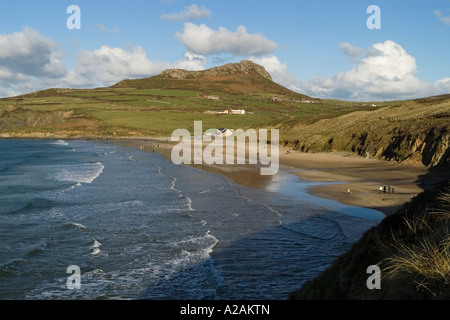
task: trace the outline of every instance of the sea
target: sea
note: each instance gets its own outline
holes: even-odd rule
[[[264,189],[255,189],[236,184],[223,176],[186,165],[175,165],[163,154],[101,141],[65,140],[0,140],[0,300],[87,300],[104,299],[139,300],[284,300],[304,283],[322,272],[357,241],[365,231],[379,223],[384,215],[374,210],[343,205],[335,201],[313,197],[307,189],[316,183],[303,181],[287,169],[281,169]],[[368,266],[361,266],[364,273]]]

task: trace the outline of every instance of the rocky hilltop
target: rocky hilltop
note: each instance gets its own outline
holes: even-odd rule
[[[112,88],[160,89],[181,90],[190,90],[212,94],[222,94],[220,93],[242,95],[250,93],[270,93],[274,95],[286,95],[295,99],[310,99],[306,96],[288,89],[274,82],[270,74],[266,71],[264,67],[248,60],[244,60],[238,63],[231,63],[205,70],[199,71],[190,71],[182,69],[167,69],[158,75],[142,79],[128,79],[120,82],[112,86]]]
[[[242,73],[246,74],[255,73],[268,80],[272,81],[272,77],[265,69],[265,68],[251,61],[247,60],[243,60],[238,63],[231,63],[221,66],[202,71],[189,71],[182,69],[170,69],[163,71],[159,76],[163,78],[182,79],[196,79],[200,78],[204,76],[223,76],[230,75],[238,73]]]

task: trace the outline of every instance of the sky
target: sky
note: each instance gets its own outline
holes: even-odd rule
[[[265,67],[274,81],[294,91],[318,98],[327,98],[354,101],[386,101],[416,98],[450,93],[450,0],[318,0],[314,1],[292,0],[269,1],[265,0],[202,0],[53,0],[29,1],[17,0],[2,3],[0,13],[0,97],[8,97],[50,88],[92,88],[109,86],[124,79],[142,78],[156,75],[169,68],[202,70],[229,63],[251,60]]]

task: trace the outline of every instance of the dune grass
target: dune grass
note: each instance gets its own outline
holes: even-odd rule
[[[388,241],[384,241],[387,249],[392,253],[381,262],[383,283],[393,286],[413,286],[420,297],[433,299],[438,298],[442,299],[450,296],[449,290],[450,276],[450,190],[446,190],[439,195],[437,200],[438,206],[431,210],[426,210],[423,214],[411,217],[404,217],[404,228],[402,232],[394,234]]]

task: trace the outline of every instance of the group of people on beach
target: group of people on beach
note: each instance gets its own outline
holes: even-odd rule
[[[386,186],[380,185],[379,189],[379,193],[394,193],[394,187],[390,186],[391,185]],[[351,192],[350,188],[347,189],[347,194],[350,194]]]
[[[379,190],[380,193],[386,193],[386,192],[390,193],[394,193],[394,187],[390,186],[391,185],[385,186],[380,185]]]

